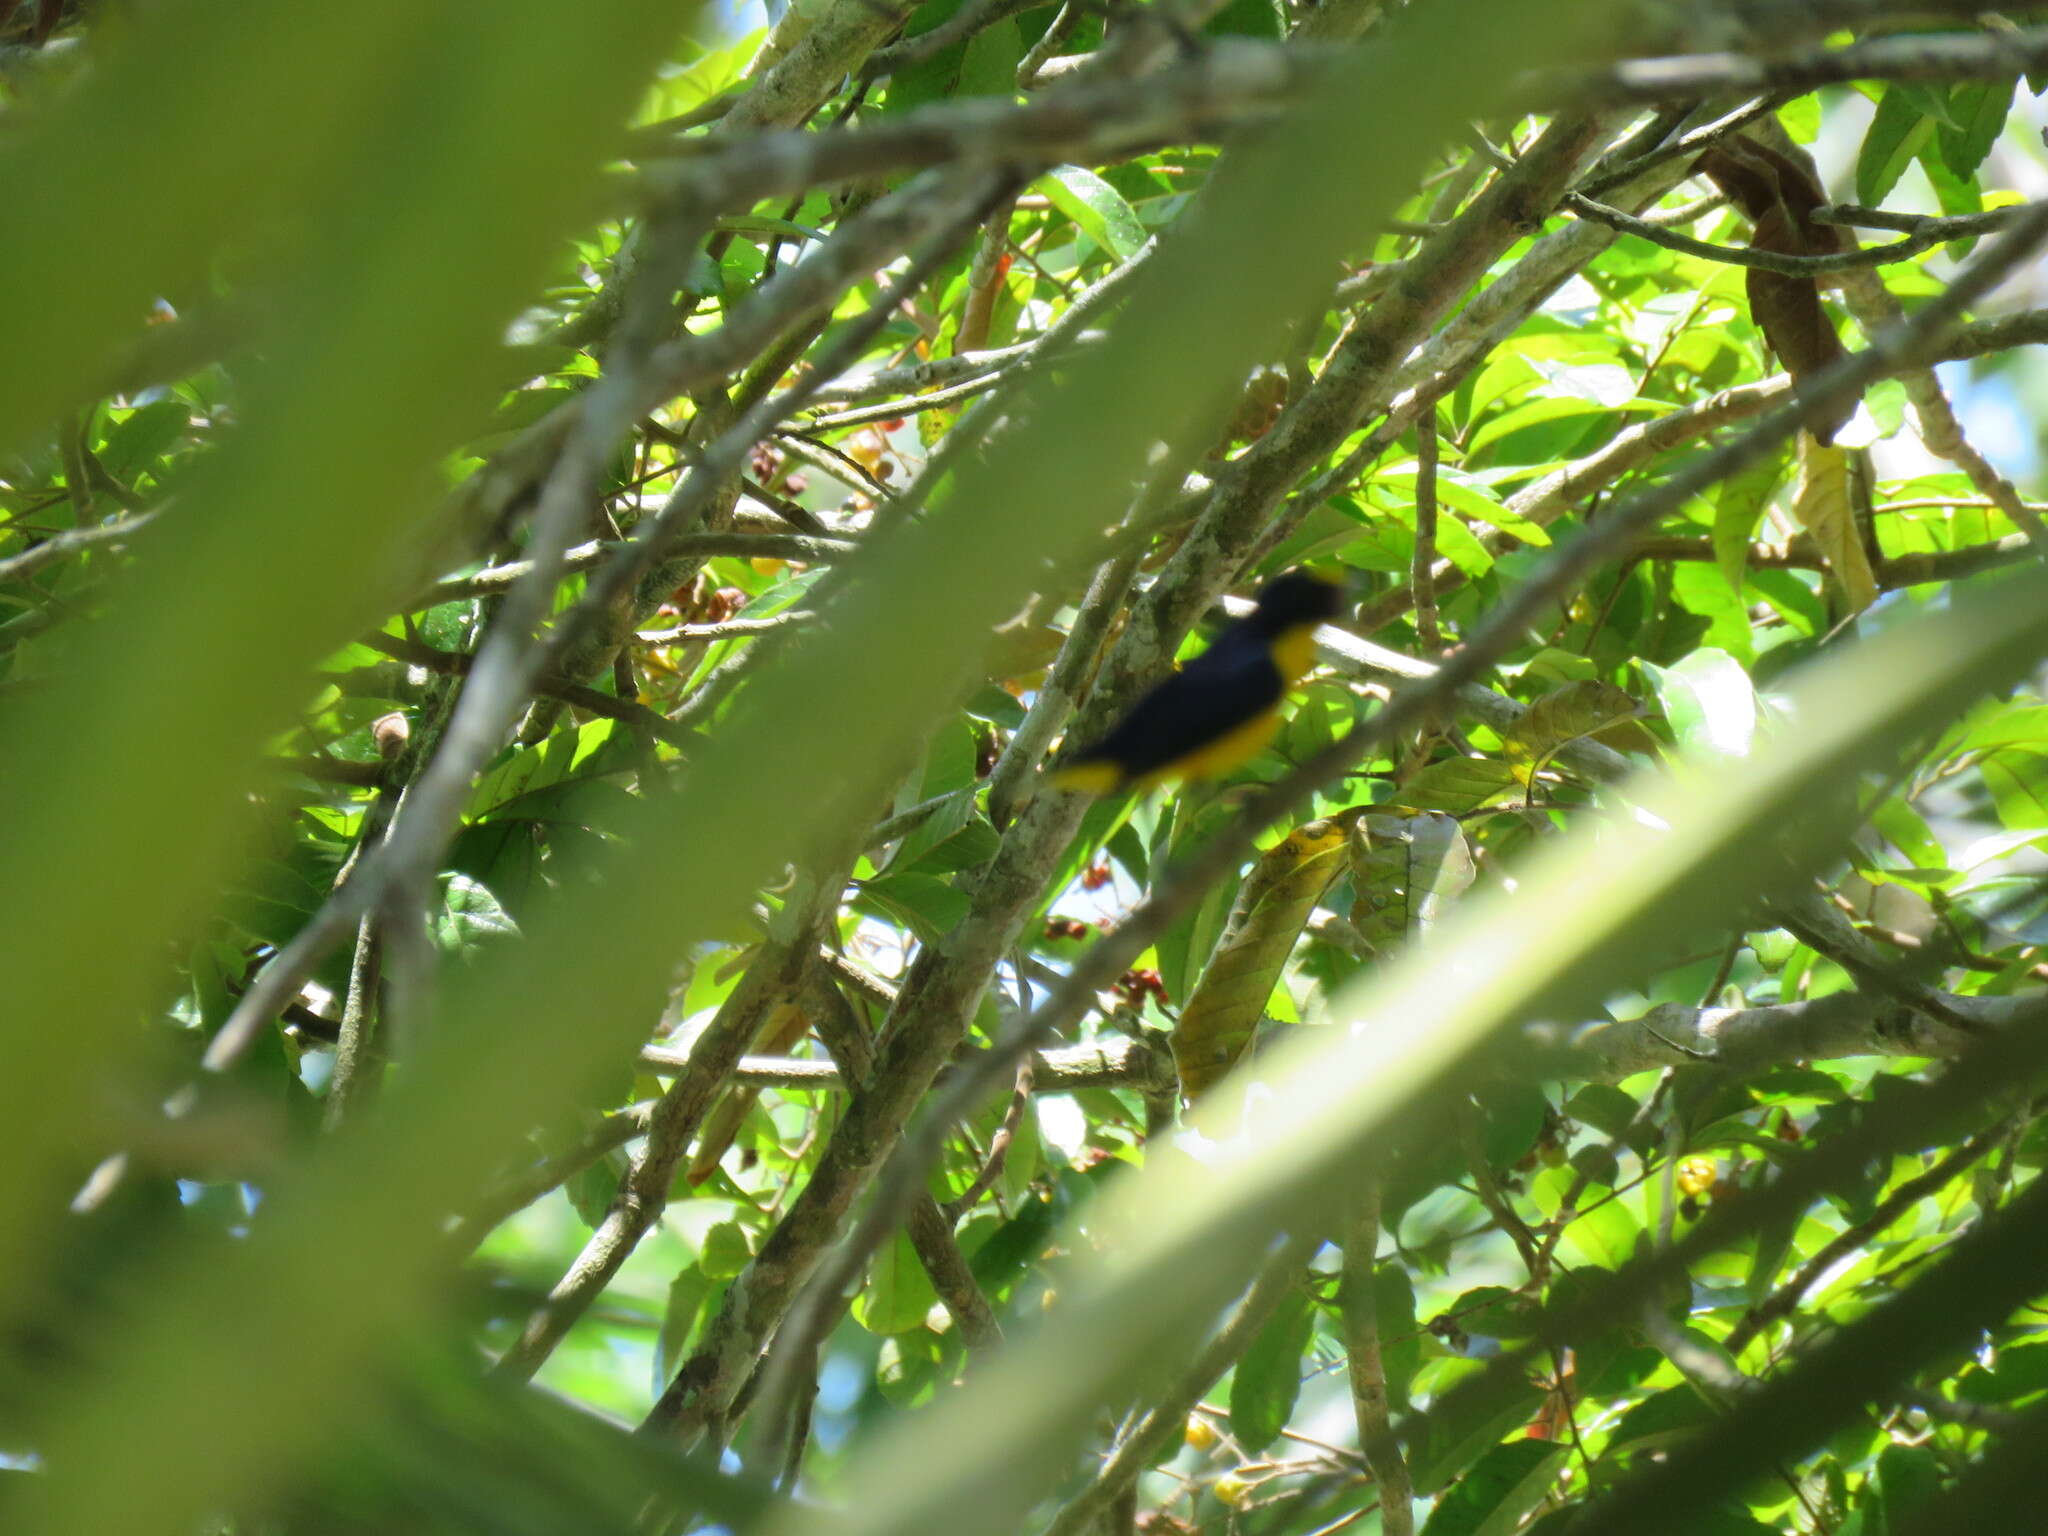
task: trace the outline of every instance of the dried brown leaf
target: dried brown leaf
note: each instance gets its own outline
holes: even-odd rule
[[[1826,199],[1823,190],[1807,168],[1773,148],[1747,140],[1734,140],[1702,155],[1695,166],[1754,221],[1750,249],[1800,257],[1853,250],[1853,242],[1841,227],[1817,223],[1810,216]],[[1751,269],[1746,272],[1746,288],[1752,317],[1775,355],[1798,384],[1842,357],[1845,352],[1819,298],[1821,280]],[[1806,426],[1821,444],[1829,443],[1854,412],[1854,401],[1825,408],[1809,407]]]

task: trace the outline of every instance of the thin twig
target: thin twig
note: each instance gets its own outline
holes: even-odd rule
[[[1891,244],[1851,251],[1801,256],[1750,247],[1731,247],[1702,241],[1571,192],[1561,204],[1575,214],[1674,251],[1728,264],[1799,277],[1891,264],[1908,260],[1958,236],[1939,227],[1964,220],[1929,220],[1927,226]],[[2010,221],[2000,220],[1997,227],[2009,227]]]
[[[956,1222],[973,1207],[1001,1175],[1017,1131],[1029,1107],[1034,1085],[1034,1063],[1028,1058],[1019,1068],[1014,1088],[1002,1122],[990,1142],[987,1154],[970,1185],[942,1207],[950,1222]]]
[[[961,383],[920,395],[901,398],[838,413],[810,418],[804,423],[805,430],[813,432],[830,431],[913,415],[929,410],[948,406],[986,392],[1002,382],[1001,373],[986,373],[971,378]]]
[[[1590,198],[1630,181],[1659,164],[1689,156],[1708,148],[1733,132],[1774,111],[1788,99],[1787,93],[1774,93],[1760,97],[1667,143],[1605,166],[1586,178],[1577,190]]]
[[[752,619],[734,619],[702,624],[684,624],[664,630],[640,631],[634,638],[643,645],[664,645],[718,641],[759,636],[815,620],[818,616],[812,611],[791,609],[768,617]]]
[[[1443,648],[1436,603],[1433,573],[1436,557],[1438,444],[1434,406],[1416,416],[1417,460],[1414,507],[1415,529],[1410,582],[1415,596],[1415,620],[1420,647],[1426,656],[1435,657]]]
[[[1359,1444],[1375,1479],[1384,1536],[1412,1536],[1414,1529],[1412,1481],[1405,1456],[1391,1428],[1389,1398],[1379,1324],[1375,1272],[1381,1228],[1381,1191],[1377,1171],[1365,1175],[1353,1202],[1343,1241],[1344,1259],[1339,1292],[1350,1385]]]

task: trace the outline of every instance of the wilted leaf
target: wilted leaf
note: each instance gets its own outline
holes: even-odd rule
[[[1744,281],[1753,319],[1778,359],[1796,382],[1831,365],[1846,354],[1820,300],[1816,281],[1750,268]],[[1826,444],[1854,413],[1854,400],[1809,410],[1806,427],[1813,436]],[[1758,225],[1752,241],[1753,248],[1785,250],[1801,255],[1784,215],[1775,213]]]
[[[1475,873],[1470,848],[1454,816],[1426,811],[1415,816],[1370,815],[1362,819],[1351,840],[1351,865],[1354,894],[1353,924],[1377,953],[1386,953],[1442,917],[1445,908],[1471,885]]]
[[[1337,820],[1319,820],[1299,826],[1261,858],[1242,888],[1225,933],[1182,1012],[1171,1041],[1183,1093],[1191,1100],[1203,1093],[1241,1057],[1257,1028],[1287,960],[1317,900],[1341,869],[1347,831]]]
[[[1702,155],[1696,166],[1753,219],[1752,249],[1802,257],[1853,249],[1853,243],[1841,227],[1816,223],[1810,215],[1826,196],[1809,171],[1788,156],[1751,140],[1737,139]],[[1753,269],[1745,271],[1745,286],[1752,317],[1779,361],[1798,382],[1844,356],[1840,340],[1819,299],[1819,280]],[[1808,414],[1807,429],[1825,444],[1854,413],[1854,400]]]
[[[1540,765],[1564,745],[1640,714],[1638,702],[1618,686],[1589,678],[1570,683],[1543,696],[1532,704],[1506,738],[1505,748],[1525,784]]]
[[[1791,509],[1798,522],[1810,532],[1852,612],[1860,612],[1874,601],[1879,590],[1854,514],[1849,451],[1802,438],[1799,451],[1800,479]]]
[[[1521,781],[1511,764],[1493,759],[1461,756],[1431,764],[1401,787],[1401,802],[1418,809],[1463,814],[1474,810],[1518,788]]]

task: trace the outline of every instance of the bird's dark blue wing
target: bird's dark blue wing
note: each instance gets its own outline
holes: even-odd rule
[[[1110,762],[1120,767],[1126,780],[1145,778],[1165,770],[1275,706],[1283,694],[1283,680],[1264,638],[1235,624],[1224,631],[1206,651],[1143,696],[1109,734],[1069,760],[1074,763]]]

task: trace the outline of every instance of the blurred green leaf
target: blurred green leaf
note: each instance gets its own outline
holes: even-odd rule
[[[1116,190],[1096,174],[1080,167],[1066,166],[1052,171],[1040,182],[1055,204],[1104,249],[1120,260],[1129,260],[1145,242],[1146,233],[1135,212]]]
[[[1229,1401],[1231,1431],[1245,1452],[1256,1454],[1276,1439],[1291,1417],[1302,1383],[1303,1356],[1314,1327],[1315,1309],[1305,1291],[1291,1291],[1257,1334],[1233,1373]]]

